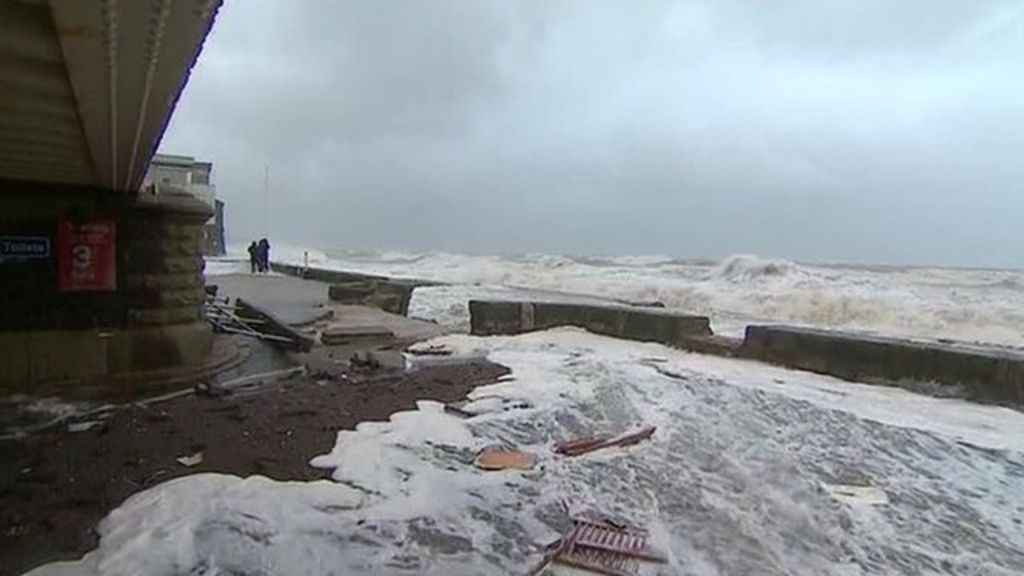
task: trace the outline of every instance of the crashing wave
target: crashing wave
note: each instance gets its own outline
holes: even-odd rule
[[[397,260],[394,254],[383,254],[374,259],[336,257],[321,263],[321,254],[310,252],[311,264],[375,274],[433,280],[455,285],[447,289],[417,289],[412,298],[416,314],[457,330],[468,329],[467,301],[478,297],[536,299],[546,291],[618,302],[661,302],[667,307],[710,316],[717,332],[740,336],[748,323],[781,322],[855,330],[868,330],[891,335],[976,341],[1018,346],[1024,345],[1024,277],[1018,271],[803,265],[787,261],[742,254],[731,256],[713,265],[690,261],[630,265],[550,255],[499,256],[469,255],[433,252]],[[279,246],[274,253],[301,263],[303,251]]]
[[[790,261],[784,260],[767,259],[748,254],[736,254],[728,257],[721,261],[711,272],[711,278],[734,282],[742,281],[747,282],[767,278],[776,278],[788,276],[798,270],[798,266]]]

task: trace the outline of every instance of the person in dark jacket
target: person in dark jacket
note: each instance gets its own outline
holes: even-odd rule
[[[251,273],[256,273],[259,268],[261,268],[260,263],[259,248],[255,240],[248,246],[248,251],[250,259],[250,265]]]
[[[258,247],[258,252],[261,265],[261,271],[265,273],[269,271],[270,246],[268,241],[266,238],[262,238],[259,242]]]

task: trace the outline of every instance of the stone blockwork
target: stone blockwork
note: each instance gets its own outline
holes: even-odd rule
[[[203,314],[204,292],[203,261],[199,255],[203,223],[210,217],[209,207],[189,196],[168,195],[144,197],[87,189],[0,183],[0,236],[41,238],[49,242],[50,254],[36,258],[0,258],[0,387],[24,389],[104,380],[120,374],[158,370],[203,362],[210,351],[212,336]],[[115,227],[114,262],[116,277],[114,289],[64,292],[59,287],[59,260],[58,229],[60,220],[113,222]]]
[[[959,388],[952,391],[975,400],[1019,405],[1024,402],[1024,351],[955,343],[913,341],[904,339],[786,326],[749,326],[740,353],[746,357],[784,366],[830,375],[850,380],[894,384],[914,388],[914,383],[936,383]]]
[[[659,309],[618,306],[601,306],[559,303],[499,301],[484,301],[474,300],[469,303],[471,318],[471,332],[475,335],[493,335],[514,334],[563,326],[577,326],[598,334],[633,340],[655,342],[676,346],[684,346],[689,340],[709,338],[711,334],[709,319],[703,316],[682,315]]]
[[[49,243],[49,252],[45,257],[25,258],[0,257],[0,330],[5,332],[34,330],[99,328],[121,325],[124,321],[126,312],[123,299],[115,292],[89,292],[61,293],[58,286],[57,243],[59,218],[88,219],[117,217],[121,210],[120,203],[110,196],[89,190],[70,190],[59,188],[24,187],[0,184],[0,236],[43,239]]]
[[[201,216],[207,213],[189,199],[171,197],[162,202],[139,203],[130,218],[124,218],[120,225],[122,231],[121,256],[123,292],[125,297],[127,326],[155,326],[179,324],[202,321],[205,296],[201,252],[204,240]]]

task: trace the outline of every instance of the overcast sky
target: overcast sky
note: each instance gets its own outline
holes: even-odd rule
[[[273,241],[329,248],[367,248],[515,253],[662,254],[685,257],[719,257],[740,252],[802,260],[1024,266],[1024,2],[972,0],[819,0],[337,1],[226,0],[161,146],[163,152],[190,154],[213,162],[218,194],[227,203],[228,239],[243,240],[266,233]],[[264,166],[270,166],[270,194],[264,197]]]

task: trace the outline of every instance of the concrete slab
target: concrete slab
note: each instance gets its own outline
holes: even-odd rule
[[[378,309],[364,306],[345,305],[332,303],[333,317],[325,330],[342,329],[370,328],[387,330],[391,332],[398,343],[405,345],[418,341],[425,340],[445,334],[446,330],[442,327],[434,323],[389,313]]]
[[[218,295],[223,297],[240,298],[265,310],[284,322],[293,326],[305,326],[327,318],[331,309],[328,305],[328,285],[321,282],[286,276],[246,274],[229,274],[207,278],[208,285],[218,285]]]
[[[436,324],[386,312],[373,307],[342,304],[328,300],[329,283],[289,276],[242,274],[229,274],[208,278],[209,284],[218,286],[218,295],[234,299],[238,298],[255,305],[293,326],[306,326],[313,323],[319,323],[320,332],[359,332],[372,328],[379,331],[388,331],[394,335],[394,346],[402,346],[444,334],[445,330]],[[364,343],[356,345],[354,349],[363,349],[374,346]]]
[[[349,377],[352,371],[350,362],[353,357],[366,357],[368,352],[379,365],[382,372],[403,372],[406,368],[405,358],[401,351],[410,344],[445,334],[447,330],[436,324],[390,313],[371,307],[332,303],[333,316],[328,325],[322,329],[321,336],[325,345],[316,346],[307,353],[296,356],[297,360],[306,366],[309,373],[316,378],[336,378]],[[330,334],[351,336],[338,341],[332,340]],[[375,335],[388,335],[388,339],[371,337]]]
[[[236,310],[238,310],[239,316],[260,321],[260,331],[265,334],[285,339],[281,346],[297,351],[307,351],[312,348],[315,343],[315,339],[308,335],[301,333],[292,326],[264,308],[239,297],[236,301]]]

